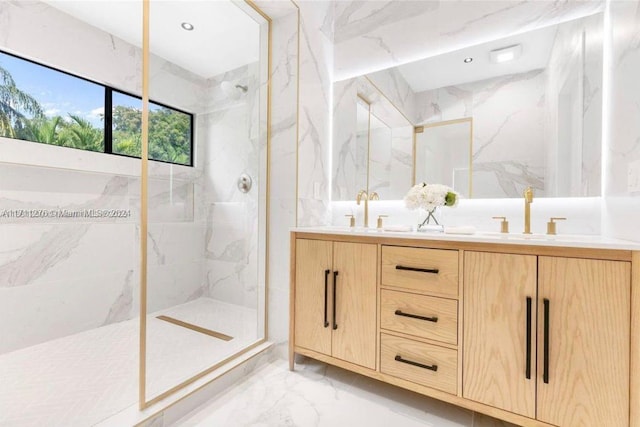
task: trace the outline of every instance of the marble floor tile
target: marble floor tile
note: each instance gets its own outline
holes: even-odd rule
[[[262,427],[298,426],[303,427],[352,427],[356,426],[379,427],[397,426],[406,427],[472,427],[474,414],[469,411],[441,402],[337,368],[305,358],[304,363],[296,364],[296,372],[289,372],[286,360],[277,360],[263,367],[222,395],[184,417],[173,425],[189,427],[205,426]]]

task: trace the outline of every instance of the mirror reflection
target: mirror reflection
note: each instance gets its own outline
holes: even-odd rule
[[[475,198],[521,197],[525,187],[531,186],[538,197],[599,197],[601,190],[603,32],[603,13],[596,13],[569,21],[474,45],[335,84],[334,93],[339,97],[334,118],[334,145],[345,144],[349,126],[346,117],[337,118],[348,97],[355,104],[353,88],[371,86],[380,92],[378,98],[385,99],[417,128],[424,127],[425,133],[416,135],[416,154],[393,148],[390,155],[387,147],[371,141],[369,163],[369,186],[376,189],[382,198],[401,199],[413,181],[425,176],[443,183],[455,181],[461,189],[467,173],[469,181],[462,193]],[[426,130],[433,124],[473,118],[471,164],[464,169],[459,165],[445,172],[440,170],[449,154],[440,152],[442,146],[426,148],[426,140],[445,138],[449,128],[453,132],[456,127]],[[401,153],[408,155],[410,165],[417,164],[410,180],[394,187],[394,171],[385,177],[371,175],[392,169],[393,165],[373,165],[385,156],[393,162]],[[342,177],[348,176],[355,163],[334,158],[334,200],[350,200],[354,191]],[[467,145],[456,150],[462,163],[469,149]],[[388,185],[386,194],[374,187]],[[344,153],[344,145],[333,151]]]
[[[334,83],[334,90],[340,94],[336,96],[337,102],[334,108],[334,138],[333,183],[332,200],[355,200],[356,194],[361,190],[378,193],[380,199],[397,199],[402,197],[412,182],[412,174],[413,126],[407,118],[371,81],[364,77]]]
[[[472,146],[472,119],[463,119],[446,122],[437,123],[416,129],[415,156],[415,182],[437,183],[446,185],[452,188],[462,196],[468,198],[472,196],[471,188],[472,164],[471,160]]]

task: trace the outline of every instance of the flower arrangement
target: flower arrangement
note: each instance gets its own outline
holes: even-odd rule
[[[420,208],[425,209],[428,213],[427,217],[422,224],[419,225],[419,229],[432,219],[438,224],[438,222],[433,214],[438,207],[443,206],[455,207],[459,198],[459,194],[449,187],[441,184],[428,184],[423,182],[415,185],[411,188],[404,198],[405,204],[408,209],[413,210]]]

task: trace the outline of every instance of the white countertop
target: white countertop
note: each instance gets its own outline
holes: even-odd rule
[[[542,234],[527,235],[514,233],[506,234],[495,232],[484,232],[480,231],[470,235],[422,232],[410,231],[412,232],[381,231],[374,228],[369,229],[359,228],[350,229],[349,227],[335,226],[326,226],[322,227],[296,227],[289,229],[293,232],[358,236],[382,237],[442,241],[523,245],[563,247],[640,251],[640,243],[618,239],[614,239],[596,235],[557,235],[553,236]]]

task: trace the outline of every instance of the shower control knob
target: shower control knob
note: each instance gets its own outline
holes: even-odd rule
[[[251,190],[252,184],[252,178],[247,174],[244,173],[238,178],[237,183],[237,187],[239,191],[243,193],[247,193]]]

